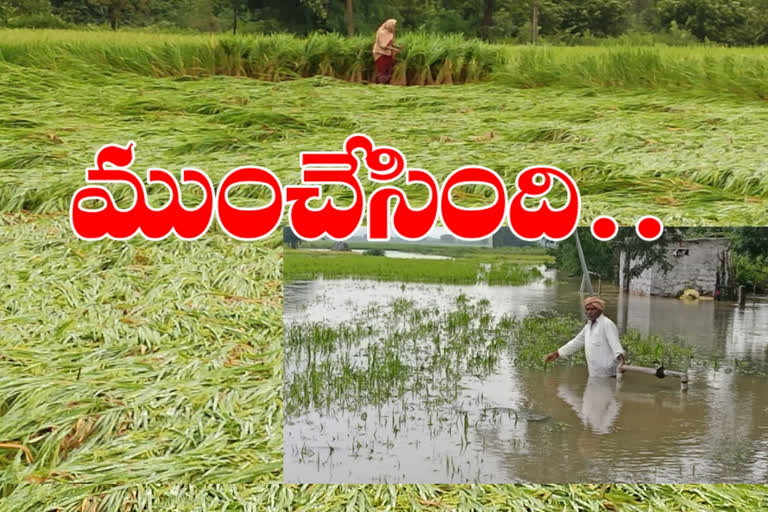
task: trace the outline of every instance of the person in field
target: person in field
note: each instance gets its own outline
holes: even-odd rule
[[[387,19],[377,31],[375,40],[372,51],[375,64],[376,76],[376,83],[383,84],[389,84],[392,75],[392,71],[395,61],[395,57],[401,48],[394,44],[394,39],[397,20],[393,19]]]
[[[546,355],[546,362],[550,362],[560,357],[567,357],[584,347],[590,377],[607,377],[616,376],[617,367],[624,364],[624,351],[619,340],[618,330],[614,322],[602,314],[606,303],[597,297],[588,297],[584,302],[585,313],[588,319],[587,323],[579,334],[556,351]]]

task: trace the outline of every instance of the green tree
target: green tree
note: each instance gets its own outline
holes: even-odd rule
[[[599,274],[605,279],[617,280],[619,276],[618,267],[622,250],[625,254],[626,261],[632,263],[624,273],[624,281],[618,284],[623,289],[628,289],[632,279],[637,278],[643,271],[657,265],[663,272],[669,271],[673,265],[667,259],[667,248],[669,244],[682,239],[682,232],[678,229],[666,227],[662,236],[654,242],[647,242],[638,237],[633,226],[620,228],[615,238],[607,242],[598,241],[587,228],[579,228],[579,234],[588,270]],[[581,275],[582,273],[575,242],[571,236],[547,251],[555,258],[555,267],[569,275]]]
[[[753,294],[759,290],[764,291],[768,282],[768,257],[761,255],[755,257],[751,257],[742,253],[734,253],[731,258],[731,265],[732,273],[737,285],[751,286]]]
[[[92,5],[97,11],[101,12],[103,17],[108,21],[112,30],[117,30],[122,22],[126,19],[137,14],[147,7],[147,0],[140,1],[124,0],[88,0],[88,3]]]
[[[603,279],[612,280],[616,278],[617,263],[613,248],[609,242],[602,242],[593,237],[588,228],[579,228],[578,231],[588,270],[600,274]],[[556,268],[569,276],[582,275],[582,271],[575,241],[572,235],[546,251],[554,257]]]
[[[501,247],[521,247],[533,245],[532,243],[518,238],[511,231],[508,226],[503,226],[492,235],[492,245],[494,248]]]
[[[763,256],[768,255],[768,227],[743,227],[734,229],[734,234],[732,247],[733,251],[755,259]]]
[[[350,36],[354,35],[355,31],[355,26],[354,11],[353,0],[345,0],[345,15],[347,26],[347,35]]]
[[[489,32],[493,23],[493,16],[496,6],[496,0],[484,0],[483,17],[480,26],[480,37],[485,40],[489,40]]]
[[[751,20],[760,20],[765,21],[765,2],[719,0],[659,0],[657,7],[660,23],[665,27],[669,27],[673,21],[677,26],[689,31],[700,40],[707,40],[729,44],[753,44],[765,34],[765,27],[755,26]]]
[[[52,10],[51,4],[49,0],[6,0],[0,3],[0,13],[2,13],[8,17],[17,16],[37,15],[46,14],[51,14]]]
[[[628,25],[630,10],[630,3],[626,0],[573,0],[564,3],[561,23],[559,30],[574,34],[581,35],[589,33],[599,37],[619,35],[625,31]]]
[[[214,32],[218,30],[220,25],[220,21],[216,14],[216,6],[212,0],[196,0],[185,17],[183,22],[180,23],[181,26],[188,26],[206,32]]]
[[[731,270],[737,285],[744,285],[751,286],[754,294],[759,289],[764,290],[768,281],[768,227],[744,227],[730,230],[733,238],[731,249],[732,253],[731,260]]]
[[[297,249],[301,241],[301,240],[289,226],[285,226],[283,229],[283,238],[284,244],[288,244],[293,249]]]
[[[634,227],[622,227],[615,238],[610,242],[617,258],[623,251],[626,263],[623,282],[619,284],[623,290],[629,290],[631,280],[637,277],[649,268],[656,266],[664,273],[672,269],[672,264],[667,258],[667,248],[670,243],[682,240],[682,232],[674,228],[666,227],[661,237],[653,242],[646,241],[638,237]]]
[[[113,30],[117,30],[122,24],[142,21],[146,21],[150,11],[149,6],[151,0],[51,0],[51,4],[56,14],[69,21],[76,23],[100,23],[107,22]]]

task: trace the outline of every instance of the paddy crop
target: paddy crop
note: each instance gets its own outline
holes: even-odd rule
[[[195,36],[135,34],[127,37],[121,34],[56,31],[3,30],[0,34],[0,59],[11,63],[59,69],[64,68],[76,69],[84,73],[122,71],[157,77],[229,75],[275,81],[322,75],[354,82],[373,81],[374,64],[371,52],[373,39],[364,37],[343,37],[336,34],[316,34],[303,38],[287,34],[231,37],[223,36]],[[392,83],[402,85],[423,85],[474,82],[487,79],[491,72],[500,68],[507,59],[504,46],[486,44],[478,40],[467,40],[460,36],[435,35],[415,33],[399,38],[398,44],[403,47],[393,71]]]
[[[286,478],[290,481],[354,482],[417,481],[470,482],[569,479],[574,470],[588,465],[606,454],[580,455],[579,443],[599,442],[583,432],[615,420],[617,429],[604,442],[632,442],[631,452],[651,439],[637,434],[637,416],[661,406],[675,412],[669,421],[652,426],[678,439],[677,425],[688,398],[698,403],[710,394],[708,358],[675,340],[630,331],[620,337],[630,363],[651,368],[660,359],[668,369],[692,370],[694,383],[690,398],[668,382],[649,377],[635,378],[620,392],[614,379],[587,379],[583,352],[545,366],[543,357],[573,337],[583,326],[583,321],[574,317],[541,313],[518,318],[492,312],[491,303],[459,295],[448,303],[424,306],[403,298],[358,309],[352,320],[304,321],[298,316],[287,325],[285,345]],[[623,478],[652,478],[655,465],[646,459],[613,467]],[[739,374],[741,384],[759,391],[761,385],[741,363],[720,367],[715,382],[732,372]],[[739,454],[749,453],[756,446],[753,438],[738,439]],[[584,478],[602,480],[612,473],[600,469],[584,473]],[[749,425],[761,424],[760,401],[755,412],[744,416]],[[548,462],[548,445],[569,462]],[[698,451],[693,464],[707,465],[710,455]],[[670,453],[662,465],[668,470],[676,456]],[[715,454],[718,460],[727,460],[727,451]],[[708,427],[696,432],[695,439],[707,434]],[[664,476],[676,481],[687,477],[681,475]],[[696,470],[686,463],[686,474]],[[618,408],[626,411],[616,420]],[[703,422],[712,414],[702,412]]]
[[[765,48],[754,48],[732,51],[728,48],[708,46],[686,47],[632,46],[607,46],[603,47],[567,47],[563,48],[531,47],[518,47],[510,51],[510,58],[507,65],[499,71],[496,78],[499,82],[516,86],[530,88],[553,86],[563,88],[592,88],[596,86],[612,88],[641,87],[651,90],[674,90],[691,89],[764,100],[768,98],[768,53]]]
[[[286,250],[284,261],[284,273],[286,281],[315,279],[319,276],[326,278],[342,278],[346,277],[374,279],[384,281],[422,282],[464,284],[474,284],[481,281],[490,284],[521,285],[541,277],[541,273],[537,268],[508,262],[484,263],[480,255],[474,258],[451,260],[441,260],[389,258],[384,255],[292,250]]]
[[[695,89],[759,99],[768,99],[768,54],[764,48],[732,48],[713,46],[666,47],[624,44],[599,47],[542,47],[493,45],[455,35],[416,33],[398,35],[398,43],[403,47],[394,70],[393,83],[419,85],[463,83],[493,79],[499,83],[520,88],[558,87],[562,88],[623,87],[643,87],[651,89]],[[316,34],[303,38],[287,34],[237,36],[164,34],[160,33],[6,29],[0,31],[0,60],[22,65],[61,70],[72,69],[85,73],[123,71],[157,77],[230,75],[277,81],[320,75],[356,82],[371,80],[373,73],[371,50],[373,36],[342,37],[336,34]]]
[[[329,512],[352,502],[362,510],[390,510],[400,512],[415,510],[429,511],[444,508],[460,509],[469,507],[520,510],[560,511],[576,503],[583,507],[620,508],[629,512],[643,512],[649,510],[684,512],[692,509],[707,510],[759,510],[768,502],[768,490],[763,486],[739,485],[700,485],[694,486],[627,484],[583,485],[379,485],[365,486],[287,485],[276,483],[262,486],[242,485],[201,486],[190,483],[163,487],[146,486],[140,489],[116,489],[108,495],[91,497],[84,487],[26,485],[4,501],[7,506],[19,511],[37,511],[53,502],[60,504],[63,510],[88,510],[88,506],[100,506],[105,510],[139,510],[141,506],[152,503],[153,510],[167,512],[200,510],[205,507],[223,511],[257,511],[266,509]]]
[[[476,247],[465,245],[437,245],[389,242],[364,242],[352,241],[347,243],[351,249],[380,249],[430,255],[435,255],[453,258],[474,259],[487,263],[497,261],[501,262],[513,260],[517,262],[531,264],[543,264],[554,263],[554,257],[547,254],[546,249],[538,246],[520,247]],[[333,241],[318,241],[306,242],[302,241],[299,248],[330,249],[335,245]]]
[[[768,507],[765,486],[717,485],[322,486],[282,485],[281,251],[278,240],[242,245],[214,231],[192,245],[172,242],[80,243],[73,238],[64,216],[73,192],[84,184],[84,170],[101,144],[137,140],[137,173],[156,165],[176,172],[183,166],[198,166],[217,180],[235,166],[252,164],[270,167],[285,183],[298,181],[298,150],[337,149],[352,130],[370,133],[376,142],[402,148],[412,166],[424,167],[442,178],[461,164],[478,163],[498,170],[509,186],[522,167],[545,161],[574,174],[584,197],[583,220],[609,212],[627,224],[651,210],[670,224],[746,225],[766,222],[762,137],[763,109],[748,75],[758,75],[764,50],[705,49],[717,66],[753,57],[757,65],[734,68],[729,80],[701,80],[696,72],[680,83],[636,88],[632,81],[587,80],[584,73],[575,91],[568,75],[548,76],[455,87],[408,88],[363,86],[321,77],[274,84],[232,76],[177,75],[172,65],[154,70],[131,58],[131,50],[106,64],[87,51],[78,58],[76,41],[109,41],[134,47],[161,45],[178,36],[70,32],[0,31],[0,210],[15,214],[1,216],[3,281],[2,387],[4,391],[0,442],[2,509],[15,511],[64,510],[333,510],[354,502],[361,509],[421,510],[479,508],[558,510],[571,506],[617,508],[630,511],[711,509],[758,510]],[[234,194],[239,201],[264,200],[262,191],[244,189]],[[465,204],[478,204],[488,197],[478,188]],[[674,69],[671,53],[664,49],[658,55]],[[556,56],[575,65],[580,61],[556,50]],[[728,371],[729,361],[720,361],[716,371]],[[209,44],[207,37],[196,37],[195,45]],[[66,38],[69,50],[55,49]],[[131,196],[116,187],[123,201]],[[154,201],[164,192],[151,189]]]

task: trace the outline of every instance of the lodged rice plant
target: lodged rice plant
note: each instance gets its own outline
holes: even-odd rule
[[[608,90],[598,85],[580,88],[557,85],[530,90],[490,82],[452,87],[365,87],[325,76],[276,82],[225,76],[172,76],[160,78],[79,62],[74,54],[43,64],[49,53],[14,55],[0,30],[0,53],[17,63],[0,60],[0,211],[66,212],[73,193],[84,184],[84,170],[101,144],[137,141],[135,172],[144,177],[148,166],[159,166],[177,174],[181,168],[192,166],[207,172],[215,184],[231,169],[246,164],[263,166],[276,173],[284,185],[300,180],[299,150],[336,150],[351,133],[360,132],[404,152],[410,166],[427,169],[441,182],[457,167],[478,163],[499,173],[511,194],[517,172],[534,162],[546,162],[568,172],[578,183],[583,200],[583,223],[600,214],[612,214],[621,224],[632,225],[641,215],[656,214],[668,225],[758,225],[767,222],[768,176],[764,153],[762,102],[738,96],[691,90],[670,91],[627,86]],[[245,63],[240,75],[254,74],[256,68],[273,77],[285,76],[290,68],[309,74],[315,64],[298,49],[283,45],[283,58],[270,57],[279,38],[263,39],[264,45],[236,49]],[[490,187],[469,185],[456,190],[456,199],[464,207],[484,206],[494,199]],[[209,40],[203,40],[208,49],[194,62],[185,46],[174,57],[207,73],[216,71],[217,59]],[[241,186],[232,191],[241,203],[271,199],[265,187]],[[421,207],[427,199],[426,187],[402,185],[414,207]],[[351,204],[350,188],[331,184],[326,191],[343,205]],[[129,206],[133,196],[127,186],[109,185],[120,205]],[[201,196],[198,188],[184,186],[183,198],[191,208]],[[149,187],[152,205],[161,206],[165,188]],[[366,60],[349,71],[364,80],[370,71]],[[474,64],[451,69],[453,80],[476,68]],[[133,62],[134,44],[125,42],[126,54],[120,62]],[[555,204],[564,199],[564,190],[558,186],[552,193]],[[372,193],[377,184],[363,180],[366,195]],[[551,73],[557,73],[557,51],[553,50]],[[477,62],[474,53],[463,52],[465,62]],[[359,55],[367,55],[370,48],[360,46]],[[529,52],[534,60],[548,53]],[[94,100],[95,88],[103,93]]]
[[[471,159],[510,174],[532,159],[556,162],[583,179],[591,213],[608,211],[629,222],[653,204],[663,204],[670,223],[765,223],[765,201],[733,195],[743,190],[762,196],[768,188],[757,167],[762,132],[743,120],[760,113],[753,104],[724,97],[704,98],[661,90],[602,95],[593,91],[562,91],[580,84],[601,85],[590,69],[601,69],[592,49],[557,49],[549,84],[562,89],[535,91],[543,100],[532,110],[530,93],[492,84],[415,90],[363,88],[319,78],[278,85],[211,75],[226,74],[281,80],[311,73],[302,40],[291,36],[273,36],[226,49],[210,37],[132,33],[0,30],[0,210],[0,226],[3,304],[0,367],[1,402],[0,511],[69,511],[318,510],[531,510],[598,509],[630,511],[759,510],[768,508],[768,487],[760,485],[286,485],[282,483],[282,291],[279,241],[245,245],[213,232],[194,244],[174,242],[81,243],[73,239],[64,214],[96,146],[132,134],[142,143],[137,171],[156,164],[177,171],[181,165],[196,165],[218,178],[243,159],[275,169],[286,182],[297,176],[296,147],[328,148],[356,129],[370,130],[381,121],[380,104],[389,105],[398,132],[370,132],[404,151],[415,162],[441,175]],[[766,67],[740,68],[734,57],[730,80],[718,68],[729,50],[714,48],[696,58],[710,62],[697,88],[733,86],[736,94],[753,91]],[[460,83],[483,67],[476,53],[495,48],[467,42],[462,52],[432,69],[432,80]],[[372,71],[368,40],[355,47],[350,81],[366,80]],[[550,132],[555,118],[574,138],[530,136]],[[594,143],[559,160],[563,148],[586,138]],[[760,48],[737,53],[760,63]],[[445,155],[433,156],[437,143],[454,145]],[[462,124],[436,122],[460,111]],[[315,92],[316,111],[308,112],[303,102]],[[632,121],[633,128],[616,133],[615,125]],[[570,81],[568,68],[581,73],[582,81]],[[533,68],[529,87],[542,86]],[[496,137],[471,138],[490,129]],[[92,99],[95,88],[105,92],[97,102]],[[661,48],[663,62],[676,56]]]
[[[237,243],[221,232],[193,245],[174,240],[87,243],[73,238],[65,215],[12,215],[0,215],[0,264],[3,273],[2,288],[0,354],[0,502],[5,502],[24,483],[66,483],[85,487],[178,480],[219,482],[235,480],[266,483],[279,477],[282,416],[280,389],[280,341],[283,331],[279,241],[275,238],[262,245]],[[60,497],[54,507],[63,510],[97,510],[71,495]],[[4,504],[0,510],[33,510],[47,507]],[[105,502],[98,510],[116,510]]]
[[[493,45],[458,35],[415,32],[396,37],[402,48],[393,71],[392,84],[421,85],[478,82],[494,78],[497,83],[519,88],[558,87],[642,87],[658,90],[665,89],[713,91],[762,100],[768,98],[768,55],[762,47],[736,49],[713,46],[676,47],[621,45],[594,47],[568,47]],[[145,76],[162,77],[229,75],[277,81],[322,75],[354,82],[364,82],[373,80],[374,66],[371,51],[373,36],[344,37],[337,34],[313,34],[304,38],[287,34],[229,36],[161,34],[130,32],[109,33],[94,31],[0,29],[0,62],[61,71],[73,70],[85,75],[103,75],[123,70]]]

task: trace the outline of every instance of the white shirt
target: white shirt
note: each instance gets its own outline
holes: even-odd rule
[[[578,335],[563,346],[558,351],[560,357],[567,357],[584,347],[590,376],[607,377],[616,375],[617,362],[616,358],[624,352],[619,340],[617,327],[612,320],[602,314],[593,322],[589,321]]]

